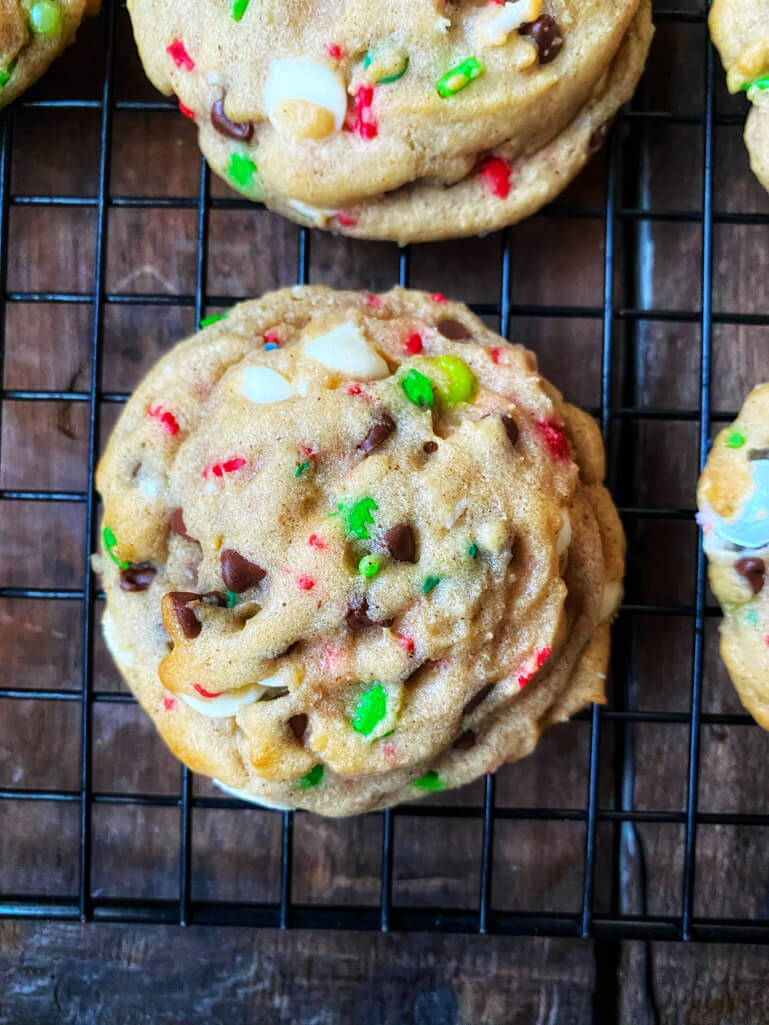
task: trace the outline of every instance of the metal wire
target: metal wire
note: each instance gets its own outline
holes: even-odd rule
[[[701,711],[705,622],[719,611],[706,603],[705,561],[698,543],[694,604],[627,602],[615,631],[614,664],[617,698],[613,709],[594,707],[578,716],[590,733],[584,808],[496,807],[494,776],[486,778],[482,805],[431,806],[422,802],[382,812],[381,885],[379,903],[371,906],[299,904],[292,897],[294,814],[281,812],[280,899],[262,904],[193,899],[191,880],[194,816],[201,809],[244,809],[237,799],[193,796],[192,773],[182,768],[178,795],[126,794],[94,790],[91,768],[94,706],[135,701],[130,694],[94,691],[93,643],[95,604],[100,598],[87,554],[96,546],[97,503],[94,482],[102,404],[121,404],[128,396],[102,390],[101,369],[104,314],[110,304],[192,307],[197,323],[209,308],[230,306],[236,299],[207,293],[209,218],[214,210],[255,210],[254,205],[239,199],[211,198],[208,167],[202,160],[197,198],[110,196],[112,121],[115,111],[174,112],[173,102],[114,100],[117,7],[105,4],[104,84],[100,99],[26,100],[21,107],[98,111],[100,118],[98,192],[92,197],[11,194],[12,111],[0,118],[0,374],[3,370],[5,318],[8,303],[86,304],[91,310],[89,390],[4,389],[0,396],[0,428],[5,401],[86,403],[88,408],[88,474],[86,490],[0,489],[0,502],[71,503],[84,505],[87,528],[83,583],[79,588],[0,586],[0,599],[78,601],[83,607],[81,689],[76,692],[53,688],[0,687],[0,701],[29,700],[81,703],[81,770],[77,790],[0,788],[0,800],[62,802],[80,807],[80,849],[77,893],[59,896],[0,894],[0,916],[156,923],[234,924],[288,928],[457,931],[595,938],[605,942],[597,959],[616,973],[610,942],[629,938],[769,942],[769,919],[703,918],[695,914],[697,829],[700,825],[769,826],[769,814],[714,812],[698,807],[700,730],[706,723],[753,728],[752,718],[744,714],[714,714]],[[768,225],[769,214],[713,210],[713,152],[716,127],[739,124],[738,117],[717,115],[714,100],[714,58],[704,30],[705,13],[657,9],[656,22],[691,26],[702,33],[706,46],[704,110],[681,115],[635,107],[622,112],[609,140],[604,207],[573,208],[557,202],[541,215],[604,222],[603,300],[594,306],[516,304],[511,299],[515,256],[511,231],[503,233],[498,301],[473,306],[479,314],[498,317],[502,333],[509,337],[513,317],[593,321],[602,341],[599,419],[610,456],[610,480],[620,498],[629,492],[634,429],[645,421],[697,423],[699,462],[704,463],[713,422],[729,420],[731,413],[710,414],[711,333],[715,324],[769,325],[769,314],[716,313],[712,301],[713,225]],[[91,887],[92,809],[102,804],[178,809],[180,826],[177,898],[164,900],[96,896]],[[496,825],[505,821],[576,822],[585,828],[582,892],[578,907],[540,913],[494,908],[492,882]],[[169,294],[111,293],[104,287],[110,209],[116,208],[194,210],[198,218],[195,293]],[[399,821],[432,818],[481,822],[479,902],[468,908],[404,907],[393,902],[393,869]],[[93,289],[89,292],[7,290],[9,209],[17,206],[89,208],[96,217]],[[702,226],[701,301],[698,309],[644,309],[632,280],[626,282],[625,305],[618,305],[615,293],[618,248],[630,246],[630,264],[644,246],[643,226],[664,222]],[[633,404],[632,368],[615,356],[620,331],[632,338],[640,324],[691,323],[699,328],[701,357],[698,408],[686,409],[645,408]],[[640,615],[687,617],[695,626],[690,710],[682,712],[640,711],[633,707],[630,625]],[[694,210],[648,209],[639,199],[634,163],[624,158],[641,132],[658,124],[699,128],[704,140],[702,207]],[[680,914],[630,913],[617,893],[621,862],[638,850],[636,826],[651,823],[677,825],[685,834]],[[632,808],[634,757],[631,729],[640,723],[685,725],[689,733],[686,801],[683,811],[643,811]],[[596,909],[597,828],[609,824],[616,836],[613,852],[614,891],[609,912]],[[609,808],[600,805],[598,778],[602,743],[610,729],[619,737],[615,760],[617,802]],[[620,510],[629,532],[645,521],[691,522],[694,509],[650,508],[625,504]],[[298,228],[297,282],[309,282],[311,231]],[[399,256],[399,284],[409,285],[411,259],[408,247]]]

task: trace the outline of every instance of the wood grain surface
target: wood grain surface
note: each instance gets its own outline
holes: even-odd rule
[[[626,1025],[756,1025],[769,1021],[765,947],[408,934],[394,935],[0,921],[0,1023],[279,1023],[302,1025],[560,1025],[599,1022]],[[617,171],[611,303],[616,311],[677,311],[664,318],[633,313],[614,317],[609,413],[610,481],[622,508],[693,510],[698,458],[702,284],[704,131],[686,118],[705,109],[706,39],[703,21],[675,25],[662,18],[635,109],[680,114],[683,124],[660,118],[619,122],[611,144],[552,208],[511,230],[509,336],[536,349],[543,372],[577,404],[600,408],[608,162]],[[183,197],[190,208],[109,206],[104,290],[111,295],[195,295],[200,160],[192,125],[172,112],[118,110],[113,115],[110,197]],[[625,611],[615,627],[615,664],[608,694],[613,708],[689,714],[693,665],[697,534],[693,519],[629,514],[628,604],[681,606],[680,615]],[[769,314],[767,223],[724,223],[721,213],[769,214],[769,198],[751,177],[737,119],[714,129],[712,430],[769,371],[768,327],[729,324],[730,313]],[[493,908],[577,914],[584,883],[585,823],[534,817],[497,822],[493,855]],[[262,810],[197,809],[192,820],[192,896],[195,901],[277,902],[280,888],[280,816]],[[600,822],[596,833],[595,913],[680,915],[686,829],[675,821],[628,826]],[[93,807],[92,897],[177,898],[179,809],[128,803]],[[88,483],[88,408],[85,402],[4,400],[0,438],[0,489],[83,491]],[[605,720],[600,728],[599,808],[682,813],[687,806],[688,722],[622,724]],[[397,906],[479,907],[481,819],[395,818],[393,900]],[[11,302],[6,309],[3,389],[84,392],[89,388],[92,309],[88,303]],[[9,220],[7,291],[92,292],[98,214],[93,206],[13,204]],[[11,111],[13,195],[97,195],[100,111],[18,107]],[[377,815],[335,823],[298,815],[295,826],[292,895],[297,904],[378,905],[383,824]],[[0,799],[0,894],[78,894],[79,804]],[[85,505],[81,502],[0,501],[0,587],[81,587],[85,557]],[[4,687],[80,691],[82,663],[82,602],[0,598],[0,648]],[[81,703],[19,698],[0,702],[0,789],[79,791]],[[214,209],[209,214],[208,294],[235,299],[296,282],[298,229],[263,209]],[[769,919],[769,835],[765,828],[714,822],[697,828],[694,915]],[[93,790],[121,794],[179,794],[180,769],[134,704],[93,705]],[[769,737],[752,724],[702,725],[697,800],[700,811],[768,813]],[[531,758],[497,773],[498,807],[586,809],[591,723],[579,721],[549,731]],[[104,307],[102,391],[129,392],[161,353],[195,327],[191,303],[112,302]],[[412,249],[409,283],[473,303],[498,303],[503,235]],[[334,286],[385,290],[398,280],[399,250],[311,233],[308,278]],[[102,98],[104,16],[83,27],[81,41],[29,95],[39,98]],[[706,619],[702,708],[711,714],[742,711],[717,654],[717,617]],[[115,99],[157,98],[142,74],[123,9],[117,13]],[[93,651],[95,691],[125,690],[97,636]],[[483,805],[481,784],[430,799],[437,805]],[[745,102],[728,97],[716,66],[716,113],[742,115]],[[580,307],[579,316],[524,315],[518,307]],[[120,408],[107,401],[100,408],[103,441]],[[702,13],[703,0],[668,0],[664,8]],[[685,214],[674,219],[621,215],[634,208]],[[669,412],[649,419],[614,414],[627,407]],[[195,795],[215,794],[207,780],[194,780]],[[221,182],[211,182],[212,196],[230,196]]]

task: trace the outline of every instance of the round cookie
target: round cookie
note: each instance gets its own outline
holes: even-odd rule
[[[750,393],[735,423],[718,433],[698,486],[698,521],[703,529],[705,550],[709,563],[709,581],[725,615],[721,625],[721,653],[733,682],[745,707],[764,728],[769,729],[769,588],[765,587],[765,575],[769,560],[769,384],[761,384]]]
[[[727,85],[732,94],[743,90],[754,105],[746,121],[745,139],[750,155],[752,168],[764,187],[769,189],[769,0],[714,0],[709,17],[711,36],[720,54],[727,73]]]
[[[0,0],[0,107],[7,105],[38,79],[53,61],[74,41],[76,32],[84,16],[97,14],[100,0]]]
[[[172,350],[144,379],[120,417],[97,472],[104,502],[102,555],[95,558],[107,592],[104,637],[123,675],[173,751],[193,768],[252,801],[339,816],[379,808],[462,783],[532,750],[542,729],[603,697],[611,619],[621,599],[625,536],[604,487],[604,452],[597,426],[540,377],[533,354],[496,336],[465,308],[434,295],[396,289],[382,296],[298,286],[245,303]]]
[[[461,0],[397,0],[389,5],[370,2],[323,4],[323,17],[314,17],[316,6],[295,0],[239,0],[215,5],[205,0],[128,0],[135,36],[147,74],[161,92],[177,95],[183,112],[197,122],[200,145],[213,167],[232,187],[301,223],[364,238],[390,239],[403,243],[491,231],[517,221],[539,209],[569,183],[603,139],[608,121],[631,95],[642,72],[653,32],[650,0]]]

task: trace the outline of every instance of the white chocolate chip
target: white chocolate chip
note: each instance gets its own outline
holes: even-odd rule
[[[330,371],[339,373],[346,377],[364,381],[380,379],[389,376],[390,371],[385,361],[362,335],[358,327],[350,322],[345,322],[327,333],[307,342],[304,347],[304,355],[326,367]]]
[[[619,606],[622,596],[622,583],[615,581],[608,581],[604,586],[600,614],[600,621],[602,622],[612,617]]]
[[[311,222],[313,226],[322,228],[326,226],[328,222],[338,211],[331,209],[326,209],[314,207],[297,200],[292,200],[287,201],[289,206],[302,216]]]
[[[295,393],[290,383],[283,375],[268,367],[257,365],[245,368],[242,373],[240,384],[240,389],[243,395],[255,404],[266,404],[278,402],[288,398]]]
[[[561,509],[561,527],[557,541],[557,553],[560,558],[568,549],[571,542],[572,530],[569,515],[567,509]]]
[[[222,694],[212,698],[194,697],[184,693],[178,694],[186,704],[203,715],[210,718],[222,718],[234,716],[239,710],[259,700],[264,692],[260,685],[246,692],[234,694]]]
[[[542,0],[513,0],[504,4],[501,10],[490,20],[483,25],[480,31],[480,40],[483,45],[496,46],[504,45],[511,33],[519,28],[523,23],[535,21],[541,14]]]
[[[302,101],[330,111],[336,132],[341,130],[347,113],[347,97],[343,81],[340,76],[324,65],[305,58],[290,58],[271,62],[265,92],[265,102],[268,116],[273,126],[280,130],[281,125],[277,116],[279,106],[286,101]]]
[[[118,639],[116,625],[109,611],[106,611],[103,616],[101,625],[104,641],[114,660],[125,665],[131,665],[135,662],[133,655],[122,647]]]
[[[244,790],[228,786],[221,781],[215,778],[211,781],[221,790],[246,802],[276,810],[289,810],[288,806],[282,805],[268,800],[262,797],[257,797]]]

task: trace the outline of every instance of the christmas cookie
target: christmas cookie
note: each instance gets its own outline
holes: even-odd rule
[[[714,0],[709,20],[712,39],[720,54],[727,73],[727,83],[730,93],[745,92],[754,105],[746,121],[745,138],[754,172],[765,187],[769,190],[769,0]]]
[[[0,107],[7,105],[39,78],[55,58],[74,41],[76,32],[84,15],[97,13],[100,0],[0,0]]]
[[[533,213],[565,187],[600,144],[609,121],[631,95],[642,71],[652,35],[650,0],[395,0],[391,3],[307,3],[302,0],[128,0],[135,36],[147,74],[161,92],[177,95],[182,112],[197,123],[200,145],[215,170],[234,188],[297,221],[359,237],[392,239],[402,243],[492,231]]]
[[[698,485],[698,518],[704,534],[704,548],[708,558],[710,583],[725,615],[721,625],[721,654],[744,705],[764,728],[769,728],[769,588],[765,587],[769,558],[769,383],[755,388],[748,397],[735,423],[718,434]]]
[[[194,769],[255,801],[340,816],[382,807],[464,783],[532,750],[542,729],[603,697],[611,620],[621,597],[625,538],[603,483],[604,455],[598,427],[539,376],[533,354],[496,336],[463,306],[426,294],[397,289],[383,296],[299,286],[244,303],[171,351],[149,374],[125,407],[100,464],[97,483],[104,500],[100,568],[107,595],[104,636],[125,678],[173,751]]]

